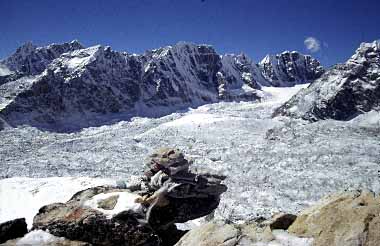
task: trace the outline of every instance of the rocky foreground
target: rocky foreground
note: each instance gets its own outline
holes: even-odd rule
[[[326,197],[313,206],[303,211],[297,216],[282,214],[274,216],[271,220],[255,223],[249,223],[240,225],[211,222],[201,226],[187,233],[176,245],[181,246],[200,245],[198,246],[215,245],[269,245],[336,246],[375,246],[380,245],[380,197],[368,191],[354,191],[335,194]],[[287,230],[288,234],[283,231]]]
[[[100,186],[91,188],[78,192],[66,203],[56,203],[43,206],[34,218],[32,230],[40,230],[47,231],[54,236],[66,238],[70,240],[81,241],[96,245],[173,245],[185,233],[176,229],[175,223],[181,223],[208,215],[216,209],[219,203],[221,194],[226,191],[226,186],[220,183],[225,177],[209,174],[195,174],[188,171],[189,163],[180,151],[173,149],[162,149],[148,158],[148,169],[146,174],[134,182],[126,184],[122,181],[119,187],[107,186]],[[18,227],[7,226],[16,223],[12,221],[1,225],[1,230],[6,232],[0,242],[20,236],[20,233],[13,233]],[[22,225],[26,233],[26,225],[25,220],[20,220]]]
[[[125,220],[129,216],[124,210],[124,218],[113,218],[114,225],[108,227],[109,234],[104,234],[106,227],[101,226],[106,220],[98,220],[101,224],[92,224],[93,228],[89,230],[91,226],[91,219],[96,220],[96,217],[90,217],[87,225],[76,222],[65,222],[73,228],[65,232],[59,232],[57,227],[50,231],[54,236],[40,230],[31,231],[22,238],[8,241],[4,245],[49,245],[86,246],[93,245],[94,241],[98,240],[95,245],[117,245],[112,242],[125,239],[124,244],[119,241],[119,245],[151,245],[202,246],[216,245],[223,246],[239,246],[251,245],[270,246],[274,245],[283,246],[368,246],[379,246],[380,240],[380,197],[368,191],[352,191],[334,194],[326,197],[313,206],[296,215],[278,213],[268,220],[248,222],[241,224],[236,224],[225,221],[211,221],[204,224],[187,232],[179,232],[168,235],[174,240],[162,243],[149,226],[142,226],[136,222]],[[91,236],[86,242],[66,239],[60,236],[72,234],[84,227],[87,226],[87,231],[83,231],[83,235],[76,235],[80,237]],[[121,233],[125,231],[124,237],[113,238],[117,233]],[[3,239],[4,224],[1,224],[1,239]],[[41,214],[35,219],[40,222]],[[74,220],[71,216],[65,220]],[[82,216],[77,210],[77,216]]]
[[[306,245],[323,246],[327,245],[346,246],[375,246],[380,244],[380,197],[369,191],[349,191],[328,196],[313,206],[296,215],[281,213],[276,214],[270,219],[260,218],[242,223],[235,223],[227,219],[221,220],[213,219],[212,213],[218,206],[222,194],[227,188],[222,182],[225,177],[209,174],[194,174],[188,168],[191,163],[179,150],[164,148],[152,154],[147,160],[147,170],[141,178],[126,182],[120,181],[117,186],[99,186],[79,191],[67,202],[49,204],[40,208],[33,221],[33,226],[29,234],[25,219],[18,219],[0,224],[0,243],[7,245],[63,245],[74,246],[97,245],[175,245],[179,246],[206,245],[236,246],[251,245]],[[176,224],[199,218],[207,216],[206,222],[188,232],[177,229]]]

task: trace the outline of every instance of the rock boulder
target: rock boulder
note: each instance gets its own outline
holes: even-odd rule
[[[356,246],[360,245],[371,246],[376,246],[380,244],[380,198],[375,196],[370,192],[348,192],[346,193],[332,195],[327,197],[314,206],[303,211],[289,229],[290,232],[302,237],[314,237],[314,246],[323,246],[327,245],[336,246]]]
[[[0,243],[4,243],[8,240],[13,239],[24,236],[28,231],[27,229],[27,225],[25,219],[26,218],[20,218],[14,220],[8,221],[0,224]]]

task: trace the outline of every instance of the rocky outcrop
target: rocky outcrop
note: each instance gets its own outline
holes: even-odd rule
[[[106,187],[96,187],[78,192],[67,203],[56,203],[42,207],[34,218],[33,225],[33,230],[47,230],[53,235],[73,240],[88,242],[97,245],[173,245],[184,234],[176,229],[175,223],[181,223],[208,215],[218,206],[221,194],[226,191],[226,186],[220,183],[225,178],[208,174],[198,175],[188,172],[188,162],[179,150],[164,148],[149,157],[150,174],[142,177],[138,183],[129,184],[126,188]]]
[[[70,43],[58,44],[38,48],[29,43],[21,47],[10,57],[0,62],[0,116],[12,126],[27,124],[46,129],[70,131],[89,126],[106,124],[113,117],[127,119],[133,116],[161,116],[179,109],[222,101],[249,101],[261,98],[260,89],[262,85],[280,85],[273,79],[268,80],[262,73],[261,67],[254,63],[245,55],[218,55],[211,46],[182,43],[153,50],[137,55],[114,51],[110,47],[98,46],[83,48],[76,40]],[[314,63],[304,59],[306,68],[297,70],[293,84],[310,78],[314,70]]]
[[[5,222],[0,224],[0,244],[5,242],[11,239],[13,239],[24,236],[28,231],[27,229],[27,225],[25,219],[26,218],[20,218],[14,220]]]
[[[208,223],[192,230],[186,234],[181,239],[175,246],[185,246],[196,245],[200,246],[217,245],[223,246],[232,245],[236,245],[239,239],[241,233],[239,229],[232,225],[226,224]]]
[[[253,222],[246,224],[229,224],[225,222],[210,222],[192,230],[186,234],[181,239],[176,245],[179,246],[202,245],[232,245],[236,246],[241,245],[283,245],[344,246],[377,246],[380,242],[380,197],[369,191],[353,191],[334,194],[327,196],[313,206],[301,212],[298,216],[287,214],[277,214],[270,219],[259,222]]]
[[[323,246],[327,245],[336,246],[372,246],[379,245],[380,241],[380,198],[374,196],[372,192],[358,191],[332,195],[327,197],[314,206],[304,211],[299,215],[294,223],[290,227],[288,231],[302,237],[314,237],[314,246]]]
[[[260,245],[264,246],[275,245],[283,246],[294,245],[311,246],[313,240],[310,238],[300,238],[290,234],[283,230],[271,230],[269,226],[254,222],[240,225],[234,224],[228,224],[221,222],[210,222],[194,229],[184,235],[176,245],[177,246],[190,246],[194,245],[201,246],[237,246]]]
[[[108,187],[95,187],[77,193],[66,203],[60,203],[52,204],[42,207],[39,212],[35,217],[33,223],[33,230],[39,229],[43,230],[47,230],[52,234],[58,237],[64,237],[71,240],[75,240],[87,242],[97,245],[159,245],[160,240],[149,225],[139,223],[138,219],[142,218],[136,211],[132,210],[121,211],[113,216],[109,217],[101,211],[113,211],[111,210],[105,210],[95,209],[90,206],[85,206],[86,202],[89,204],[96,195],[109,193],[114,194],[128,194],[127,191],[118,190]]]
[[[314,121],[325,119],[348,120],[364,112],[368,112],[372,110],[380,111],[380,45],[378,41],[371,43],[362,43],[355,53],[346,63],[338,65],[328,71],[320,78],[315,81],[307,88],[302,90],[274,112],[274,116],[282,115]]]
[[[283,52],[283,53],[275,55],[267,55],[259,64],[260,68],[262,69],[262,73],[265,79],[268,80],[270,85],[277,86],[293,86],[297,84],[304,83],[308,83],[317,79],[325,72],[319,61],[312,57],[308,55],[304,55],[299,53],[295,51],[290,52],[288,51]]]

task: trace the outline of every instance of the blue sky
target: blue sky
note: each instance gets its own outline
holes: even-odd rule
[[[89,1],[71,0],[0,0],[0,59],[8,56],[21,44],[30,41],[38,45],[44,45],[77,39],[86,46],[98,44],[109,45],[115,50],[137,53],[182,41],[212,44],[219,53],[247,53],[254,61],[259,61],[268,53],[277,53],[286,50],[297,50],[318,57],[325,66],[345,61],[362,41],[372,41],[380,38],[380,0],[312,0],[202,0],[93,0]],[[305,45],[305,40],[309,37],[315,38],[306,40],[309,50]]]

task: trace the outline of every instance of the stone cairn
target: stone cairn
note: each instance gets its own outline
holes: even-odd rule
[[[177,149],[163,148],[150,155],[146,162],[147,169],[143,176],[129,182],[119,182],[116,187],[103,186],[90,188],[76,193],[67,203],[55,203],[42,207],[34,218],[33,229],[47,230],[52,234],[59,237],[64,237],[68,239],[86,242],[96,245],[174,245],[184,233],[176,228],[175,223],[181,223],[208,215],[218,206],[221,194],[228,189],[222,182],[225,177],[209,174],[198,175],[189,171],[190,162],[185,157],[183,153]],[[125,205],[125,209],[119,209]],[[129,197],[128,202],[125,197]]]

